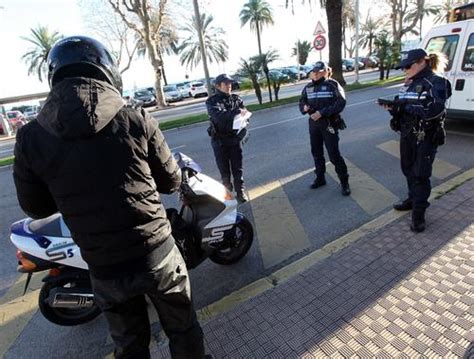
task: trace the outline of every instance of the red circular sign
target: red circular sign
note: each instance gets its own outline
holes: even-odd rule
[[[326,38],[322,35],[317,35],[314,40],[313,43],[313,47],[317,50],[323,50],[326,45]]]

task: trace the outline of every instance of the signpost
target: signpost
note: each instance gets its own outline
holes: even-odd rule
[[[320,21],[318,21],[314,31],[313,33],[315,37],[313,41],[313,46],[315,50],[319,51],[320,56],[320,60],[322,60],[322,51],[325,47],[327,42],[325,36],[323,36],[324,32],[325,34],[326,32],[323,26]]]

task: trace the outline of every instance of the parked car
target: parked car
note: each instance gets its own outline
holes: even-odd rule
[[[26,121],[30,121],[36,119],[37,113],[38,115],[39,106],[29,106],[31,107],[27,107],[24,111],[24,114]]]
[[[24,125],[26,124],[26,120],[22,112],[18,111],[7,111],[7,118],[14,132],[15,131],[16,131]]]
[[[345,66],[345,71],[353,71],[354,69],[354,62],[350,59],[342,59],[343,69],[343,71]]]
[[[280,71],[280,72],[289,76],[290,80],[295,81],[296,79],[297,81],[298,73],[295,69],[287,68],[277,68],[276,70]]]
[[[366,68],[365,67],[365,66],[364,62],[363,62],[361,57],[358,57],[358,66],[359,70]],[[351,58],[350,60],[354,63],[355,63],[355,58]]]
[[[269,76],[272,80],[272,78],[279,79],[282,81],[289,81],[290,79],[290,77],[286,74],[280,71],[275,69],[271,69],[270,71],[269,69]]]
[[[152,96],[155,96],[156,99],[156,91],[155,87],[148,87],[145,89],[154,95]]]
[[[190,88],[189,83],[184,82],[182,83],[177,83],[176,86],[180,93],[182,98],[187,98],[192,96],[190,92]]]
[[[6,132],[3,127],[3,122],[4,118],[2,114],[0,114],[0,135],[2,135],[6,134]]]
[[[202,82],[196,81],[190,83],[190,88],[189,90],[192,97],[196,98],[200,96],[208,96],[208,92],[204,83]]]
[[[134,92],[134,99],[140,102],[143,107],[155,106],[157,104],[155,96],[149,91],[145,89],[146,90],[139,90]]]
[[[299,71],[300,79],[305,79],[309,76],[307,76],[307,72],[303,66],[303,65],[296,66],[296,65],[294,66],[289,66],[288,68],[295,70],[298,74]]]
[[[180,92],[177,87],[176,85],[168,85],[163,87],[164,94],[165,96],[165,100],[168,102],[173,102],[180,101],[183,99]]]

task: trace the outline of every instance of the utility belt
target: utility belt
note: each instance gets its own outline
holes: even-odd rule
[[[444,121],[446,116],[445,112],[439,116],[439,117],[427,120],[416,118],[406,121],[401,124],[401,129],[402,135],[408,135],[413,132],[416,135],[418,142],[428,141],[435,145],[440,146],[445,144],[446,136],[446,132],[444,126]]]

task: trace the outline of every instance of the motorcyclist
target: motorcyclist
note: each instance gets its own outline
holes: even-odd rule
[[[38,117],[19,130],[15,147],[14,178],[19,202],[23,210],[32,218],[42,218],[60,211],[89,268],[95,300],[107,319],[117,358],[149,358],[150,327],[145,296],[149,297],[158,312],[161,324],[169,339],[169,347],[173,358],[204,358],[203,335],[193,307],[189,279],[184,261],[174,242],[159,193],[171,193],[177,190],[181,182],[181,172],[155,120],[144,110],[126,106],[121,96],[122,80],[110,52],[99,41],[83,36],[73,36],[61,40],[52,47],[47,60],[49,82],[51,91]]]
[[[349,177],[346,164],[339,150],[339,140],[338,131],[345,128],[344,122],[340,116],[340,112],[344,109],[346,102],[344,91],[338,82],[330,78],[331,74],[331,70],[325,62],[319,61],[313,67],[309,74],[312,81],[303,88],[299,103],[299,108],[301,113],[310,115],[308,119],[311,147],[311,151],[314,161],[316,178],[311,185],[312,190],[326,185],[325,174],[326,171],[323,144],[325,145],[331,162],[335,166],[335,170],[339,178],[341,185],[341,192],[344,196],[348,196],[351,192],[348,179]]]
[[[447,79],[434,73],[434,71],[443,71],[445,63],[441,55],[435,54],[428,55],[424,49],[418,48],[402,54],[402,60],[396,68],[405,70],[405,85],[400,91],[393,106],[384,106],[392,115],[390,126],[395,131],[400,132],[400,152],[402,172],[406,178],[408,187],[408,198],[401,202],[394,205],[395,209],[400,211],[413,210],[412,215],[411,230],[415,232],[422,232],[425,228],[425,212],[429,205],[428,199],[431,191],[430,179],[432,172],[432,167],[438,146],[444,144],[445,140],[444,122],[446,109],[446,101],[451,95],[451,84]]]

